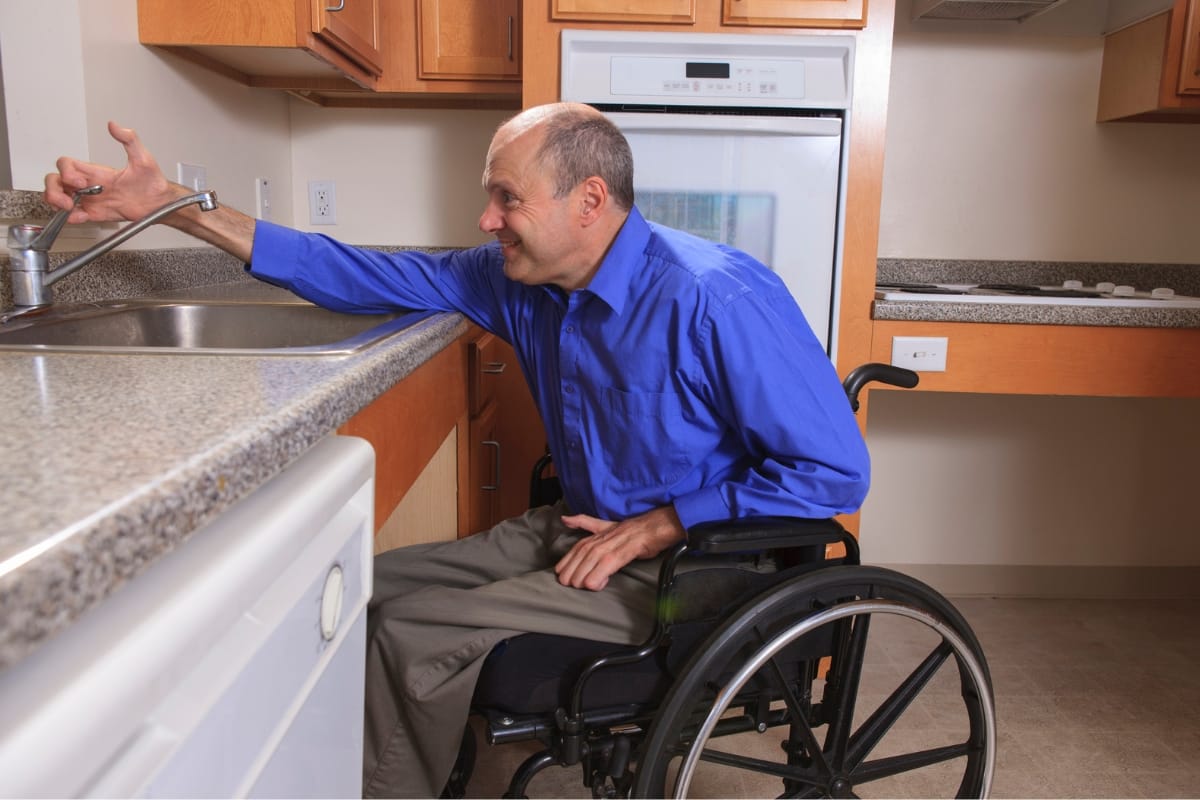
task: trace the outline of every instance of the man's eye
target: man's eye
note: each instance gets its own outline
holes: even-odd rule
[[[517,204],[518,200],[515,195],[508,192],[502,192],[502,202],[507,206],[513,206]]]

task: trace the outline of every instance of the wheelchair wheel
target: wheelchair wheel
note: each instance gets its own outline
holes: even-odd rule
[[[858,797],[938,796],[983,797],[989,791],[995,758],[995,722],[990,678],[981,648],[964,619],[944,597],[915,579],[881,568],[842,565],[789,580],[738,610],[707,639],[683,668],[650,727],[639,754],[634,797],[706,796]]]

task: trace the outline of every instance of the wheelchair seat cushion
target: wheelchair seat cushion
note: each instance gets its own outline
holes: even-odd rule
[[[485,663],[473,699],[474,706],[515,714],[545,713],[570,704],[570,695],[577,677],[588,664],[602,656],[635,651],[636,647],[556,635],[529,633],[503,641],[492,650]],[[653,702],[667,691],[670,680],[653,656],[636,663],[598,670],[588,682],[584,694],[584,707],[619,705],[641,705]]]

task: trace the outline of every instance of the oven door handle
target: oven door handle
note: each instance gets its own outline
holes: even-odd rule
[[[726,133],[750,135],[785,136],[840,136],[842,132],[842,120],[834,117],[766,117],[735,115],[610,112],[606,114],[623,132],[671,132],[691,134],[704,133]]]

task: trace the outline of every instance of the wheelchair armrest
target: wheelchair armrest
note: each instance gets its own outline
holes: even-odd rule
[[[689,547],[701,552],[714,554],[811,545],[825,545],[844,541],[848,535],[844,528],[834,519],[809,519],[772,516],[713,521],[698,524],[690,528],[687,533]]]

